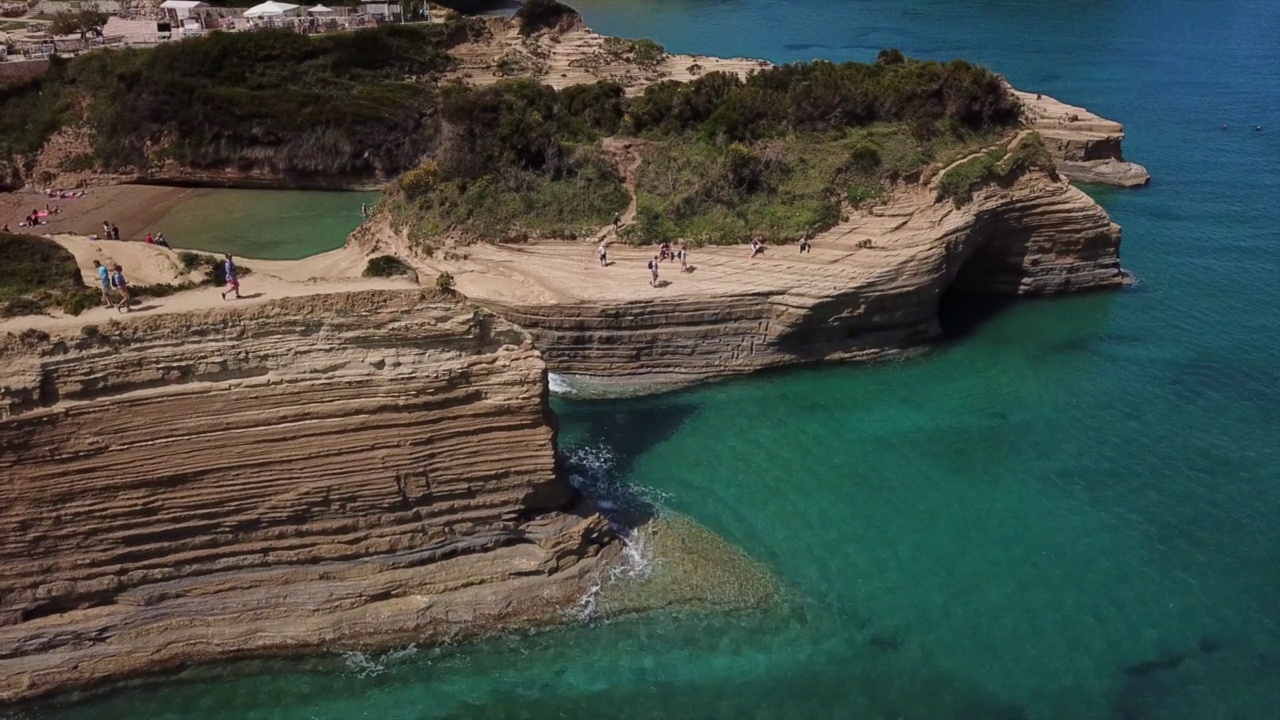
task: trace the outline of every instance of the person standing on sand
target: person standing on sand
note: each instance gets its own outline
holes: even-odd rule
[[[224,300],[227,299],[227,294],[233,292],[236,299],[241,299],[240,286],[238,280],[236,268],[231,253],[226,253],[224,263],[224,274],[227,285],[227,289],[221,293]]]
[[[799,245],[799,253],[802,254],[811,253],[811,244],[809,238],[805,236],[801,238]]]
[[[681,272],[684,273],[688,272],[687,262],[688,256],[688,252],[683,242],[676,253],[676,258],[679,262],[681,267]]]
[[[657,287],[659,275],[659,259],[656,255],[648,262],[648,267],[651,273],[651,287]]]
[[[102,239],[111,239],[111,224],[107,221],[103,221],[102,228]]]
[[[109,274],[108,268],[102,265],[101,261],[94,259],[93,264],[99,281],[104,307],[112,307],[110,296],[111,280]]]
[[[110,239],[116,241],[120,241],[120,232],[118,226],[111,224]]]
[[[111,279],[111,283],[121,295],[121,299],[117,302],[115,306],[118,312],[128,312],[132,310],[129,307],[130,297],[126,280],[124,276],[120,265],[116,264],[113,268]]]
[[[607,254],[607,242],[602,241],[598,248],[598,256],[600,267],[608,267]]]

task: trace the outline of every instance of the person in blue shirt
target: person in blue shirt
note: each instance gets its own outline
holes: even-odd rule
[[[116,304],[116,309],[120,312],[130,312],[131,308],[129,307],[130,299],[127,283],[123,274],[122,267],[117,263],[113,268],[110,279],[112,284],[122,297]]]
[[[224,267],[224,275],[227,286],[227,290],[222,292],[222,298],[225,300],[228,294],[234,292],[235,299],[240,299],[240,285],[238,281],[236,266],[233,261],[232,254],[225,254]]]
[[[106,266],[102,265],[100,261],[94,259],[93,264],[100,283],[100,286],[104,307],[112,307],[112,302],[109,294],[111,286],[109,272]]]

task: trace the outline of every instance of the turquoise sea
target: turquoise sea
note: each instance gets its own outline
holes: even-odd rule
[[[772,611],[711,616],[664,615],[446,648],[410,648],[376,657],[354,655],[205,672],[25,713],[39,718],[280,718],[286,720],[474,718],[845,718],[875,720],[1261,720],[1280,717],[1280,95],[1280,1],[1247,0],[578,0],[589,24],[607,34],[654,38],[674,51],[790,59],[870,59],[884,46],[931,58],[965,57],[990,65],[1023,89],[1045,92],[1127,124],[1126,155],[1147,165],[1156,180],[1145,190],[1095,192],[1125,231],[1123,261],[1139,282],[1123,292],[998,306],[959,302],[947,312],[948,340],[930,355],[902,362],[770,374],[652,398],[603,402],[558,401],[565,447],[575,460],[703,523],[770,567],[787,587],[788,600]]]

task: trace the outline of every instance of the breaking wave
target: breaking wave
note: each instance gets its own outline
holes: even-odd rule
[[[564,396],[577,394],[577,390],[572,386],[564,376],[554,373],[548,373],[548,388],[553,395]]]
[[[386,671],[390,665],[414,656],[418,651],[416,644],[411,644],[405,647],[395,649],[379,654],[355,651],[344,653],[342,656],[348,671],[362,678],[375,677]]]
[[[612,449],[602,442],[568,448],[565,452],[565,462],[571,484],[595,503],[620,538],[623,546],[623,562],[611,569],[607,579],[591,587],[568,613],[574,620],[589,621],[595,618],[599,593],[609,583],[625,579],[645,578],[654,568],[654,558],[650,543],[637,519],[655,517],[663,504],[672,499],[670,494],[653,488],[628,482],[616,472],[617,458]]]

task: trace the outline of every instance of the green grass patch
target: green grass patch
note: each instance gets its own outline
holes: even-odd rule
[[[1036,167],[1054,174],[1055,170],[1052,158],[1038,133],[1031,132],[1025,136],[1010,150],[1000,147],[975,155],[948,169],[938,182],[938,194],[940,199],[951,198],[957,208],[972,201],[974,191],[987,183],[1007,177],[1012,173],[1020,173]]]

